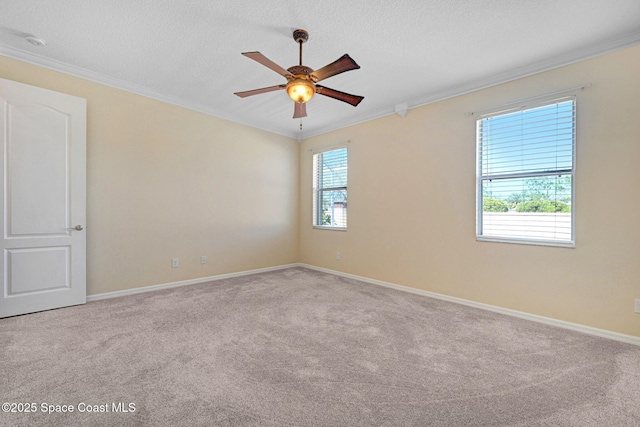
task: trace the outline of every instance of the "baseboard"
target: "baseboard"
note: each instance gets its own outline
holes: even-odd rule
[[[640,337],[623,334],[551,318],[464,299],[379,280],[315,266],[303,263],[293,263],[284,265],[244,271],[200,278],[188,280],[148,286],[87,296],[87,302],[136,294],[141,293],[226,279],[296,267],[302,267],[389,288],[477,308],[510,316],[572,330],[592,335],[640,346]]]
[[[215,281],[224,279],[244,276],[248,275],[274,271],[301,266],[299,263],[293,263],[295,264],[290,264],[238,272],[187,280],[162,284],[153,285],[123,290],[97,294],[87,296],[86,300],[89,302],[112,298],[165,289]]]
[[[319,267],[307,264],[301,263],[298,266],[335,275],[353,279],[372,284],[429,297],[498,313],[527,320],[559,327],[592,335],[640,346],[640,337],[618,333],[560,320],[528,313],[464,299],[396,284]]]

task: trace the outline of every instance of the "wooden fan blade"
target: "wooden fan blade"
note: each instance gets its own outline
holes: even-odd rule
[[[283,89],[287,86],[285,85],[278,85],[276,86],[272,86],[258,89],[233,93],[236,95],[242,98],[263,93],[270,92]]]
[[[294,102],[294,112],[293,119],[298,118],[307,117],[306,108],[306,103],[302,103]]]
[[[365,97],[353,95],[343,92],[328,88],[320,85],[316,85],[316,93],[336,99],[345,102],[354,106],[357,106]]]
[[[275,63],[259,52],[245,52],[241,54],[254,60],[272,70],[285,77],[295,77],[291,73],[282,67]]]
[[[347,53],[332,63],[325,66],[311,73],[311,76],[315,78],[315,81],[319,81],[350,70],[359,69],[360,67]]]

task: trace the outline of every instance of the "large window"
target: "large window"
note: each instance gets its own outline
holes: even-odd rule
[[[573,200],[575,145],[575,98],[569,97],[529,107],[486,115],[477,119],[477,240],[484,240],[567,246],[574,246],[574,205]]]
[[[314,202],[313,211],[313,225],[319,227],[346,230],[347,224],[347,148],[340,148],[313,154],[313,161]]]

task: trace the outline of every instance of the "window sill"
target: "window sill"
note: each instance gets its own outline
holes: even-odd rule
[[[328,230],[337,231],[347,231],[347,229],[346,227],[342,227],[324,226],[318,226],[314,225],[313,228],[316,229]]]
[[[485,242],[516,244],[530,245],[541,246],[562,247],[569,248],[575,248],[575,241],[568,241],[546,240],[522,239],[502,237],[478,236],[476,236],[476,241]]]

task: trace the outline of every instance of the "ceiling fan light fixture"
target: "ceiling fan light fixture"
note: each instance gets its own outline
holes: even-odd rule
[[[291,81],[287,84],[286,89],[289,96],[294,102],[301,103],[305,103],[309,101],[314,96],[315,92],[315,87],[313,83],[305,79],[298,78]]]

